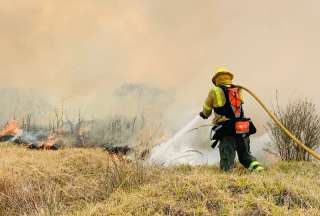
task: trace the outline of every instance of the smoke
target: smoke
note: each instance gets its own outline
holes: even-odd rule
[[[286,0],[280,2],[275,0],[261,1],[246,0],[239,2],[231,1],[205,0],[200,3],[191,0],[161,1],[140,0],[136,1],[124,0],[61,1],[38,0],[20,1],[16,0],[8,1],[0,0],[1,25],[0,34],[0,83],[3,88],[17,89],[23,92],[31,89],[36,99],[40,94],[55,105],[63,102],[69,107],[102,116],[112,112],[132,112],[137,106],[125,106],[114,99],[114,91],[125,83],[146,83],[160,87],[176,98],[168,104],[163,105],[165,114],[164,118],[169,128],[175,130],[199,111],[210,87],[210,80],[214,69],[218,66],[224,65],[230,68],[236,75],[235,82],[245,85],[257,92],[269,104],[273,104],[276,88],[279,92],[281,102],[285,103],[293,97],[306,96],[310,97],[319,105],[318,92],[313,90],[318,83],[320,67],[318,63],[320,27],[318,24],[319,16],[318,10],[320,3],[315,0],[306,1]],[[258,125],[262,125],[266,117],[251,100],[246,100],[247,114],[252,117]]]
[[[86,117],[92,119],[112,114],[131,115],[144,113],[153,122],[162,121],[167,131],[176,131],[198,113],[211,85],[211,76],[216,67],[224,65],[235,73],[235,82],[246,86],[253,90],[269,104],[274,104],[276,89],[279,93],[280,103],[285,103],[294,97],[309,97],[320,106],[320,99],[315,89],[318,85],[320,64],[318,64],[320,27],[318,23],[320,2],[316,0],[302,1],[298,0],[268,1],[256,1],[252,0],[232,1],[204,0],[200,3],[192,0],[159,1],[145,0],[93,0],[89,1],[79,0],[48,0],[8,1],[0,0],[0,84],[2,89],[0,93],[0,122],[4,122],[14,114],[24,115],[32,111],[47,116],[55,108],[63,104],[70,113],[81,113]],[[216,158],[217,152],[208,149],[208,129],[201,129],[183,136],[185,146],[174,151],[182,152],[199,145],[206,156],[208,163],[213,163],[210,158]],[[259,135],[263,135],[262,125],[266,120],[266,116],[252,100],[245,98],[245,110],[261,131]],[[253,138],[252,149],[259,157],[267,137]],[[114,94],[128,87],[128,83],[134,83],[125,95]],[[198,159],[193,163],[203,163],[198,153],[194,153]],[[142,88],[144,94],[138,96]]]

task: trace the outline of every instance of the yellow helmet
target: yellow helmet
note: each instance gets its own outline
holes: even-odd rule
[[[212,81],[215,85],[220,84],[232,84],[232,79],[233,81],[234,76],[229,70],[223,67],[219,67],[216,71],[216,72],[213,77],[212,80]]]

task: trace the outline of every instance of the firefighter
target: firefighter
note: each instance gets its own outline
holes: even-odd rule
[[[211,139],[214,141],[212,145],[213,149],[219,142],[220,164],[220,168],[225,171],[229,171],[234,167],[235,155],[237,151],[239,161],[243,166],[252,171],[261,171],[264,169],[260,163],[252,155],[250,151],[250,135],[256,133],[256,130],[251,120],[245,117],[242,104],[243,104],[241,93],[241,89],[233,85],[232,82],[234,76],[230,71],[225,68],[221,67],[216,72],[212,79],[214,86],[210,91],[208,96],[204,104],[202,113],[200,111],[200,116],[204,119],[209,118],[213,111],[215,116],[213,120],[214,127],[212,128]]]

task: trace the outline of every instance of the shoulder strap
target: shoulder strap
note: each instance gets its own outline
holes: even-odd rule
[[[241,118],[244,116],[242,105],[242,103],[240,93],[240,89],[237,87],[233,85],[227,86],[223,85],[219,85],[219,86],[223,91],[225,95],[226,101],[226,105],[225,107],[228,118],[236,119]]]

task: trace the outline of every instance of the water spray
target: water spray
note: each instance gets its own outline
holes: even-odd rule
[[[185,159],[196,155],[200,159],[205,159],[206,155],[202,152],[194,148],[184,148],[183,143],[179,143],[178,145],[174,145],[180,138],[187,134],[199,129],[214,126],[213,124],[208,124],[195,127],[195,125],[201,118],[197,116],[173,136],[172,138],[156,147],[155,148],[151,157],[150,161],[156,162],[160,156],[161,159],[160,162],[161,165],[170,165],[171,163],[178,162],[182,159]],[[235,86],[244,90],[250,94],[259,104],[275,123],[292,139],[295,143],[306,151],[311,155],[318,160],[320,160],[320,155],[316,152],[308,147],[293,135],[281,122],[267,107],[258,96],[248,89],[244,87],[239,85],[235,85]],[[175,152],[175,147],[179,148],[180,152]],[[170,160],[168,157],[170,154],[172,157]],[[171,151],[168,150],[172,147]],[[162,159],[166,158],[168,159]]]
[[[172,137],[168,140],[156,146],[152,151],[151,156],[149,160],[152,163],[156,163],[162,165],[169,165],[177,163],[183,159],[190,158],[194,157],[203,162],[205,158],[204,153],[200,149],[193,147],[188,144],[190,144],[189,139],[186,139],[185,138],[185,136],[188,132],[202,121],[201,117],[198,115],[189,122]],[[185,139],[184,142],[180,139]]]

